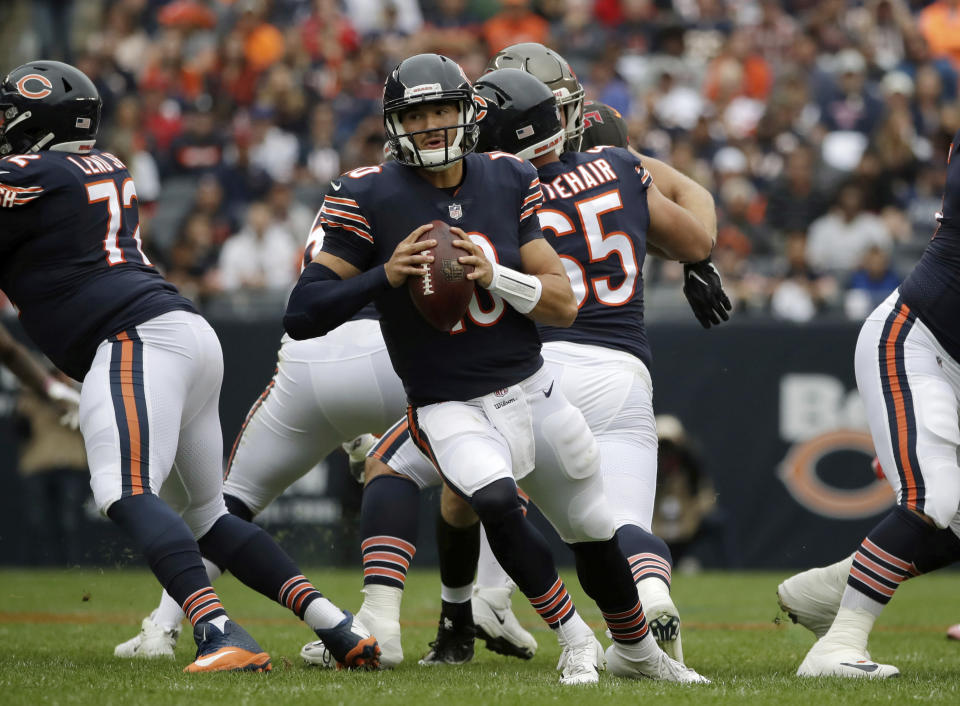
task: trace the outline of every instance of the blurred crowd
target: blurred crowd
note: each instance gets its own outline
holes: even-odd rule
[[[737,309],[798,321],[826,315],[861,318],[903,278],[935,230],[950,140],[960,125],[960,0],[219,0],[33,0],[1,3],[6,59],[55,58],[74,63],[94,80],[104,99],[100,145],[130,164],[139,192],[144,248],[170,279],[205,307],[227,306],[244,311],[277,310],[298,275],[304,239],[330,179],[351,168],[382,161],[384,140],[380,109],[383,78],[404,56],[432,50],[458,59],[471,79],[481,75],[491,54],[515,41],[539,41],[568,58],[590,97],[616,108],[628,123],[632,146],[669,163],[713,192],[720,222],[714,257]],[[652,260],[645,267],[649,317],[686,315],[677,265]]]

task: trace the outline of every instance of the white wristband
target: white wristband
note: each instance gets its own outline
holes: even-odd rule
[[[491,283],[486,289],[502,298],[520,313],[527,314],[535,308],[540,299],[542,292],[542,284],[538,277],[525,274],[500,265],[495,262],[491,262],[493,273]]]

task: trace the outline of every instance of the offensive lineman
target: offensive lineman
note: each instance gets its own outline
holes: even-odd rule
[[[631,675],[690,682],[705,680],[665,655],[649,636],[627,565],[612,539],[612,526],[596,473],[596,448],[581,414],[565,400],[543,367],[534,320],[568,326],[577,313],[573,295],[555,252],[544,243],[535,212],[542,196],[534,169],[510,154],[475,155],[476,115],[472,88],[458,65],[443,56],[424,54],[405,59],[387,78],[384,93],[384,121],[395,162],[353,171],[341,181],[335,205],[324,218],[325,237],[322,252],[304,271],[288,305],[284,325],[294,339],[323,334],[372,299],[379,308],[386,345],[409,398],[408,421],[416,446],[466,499],[484,522],[494,553],[571,653],[578,667],[565,675],[564,683],[596,682],[594,637],[573,607],[542,538],[522,516],[515,477],[534,489],[538,504],[574,545],[581,583],[602,609],[615,640],[613,649],[633,666]],[[450,333],[434,330],[420,317],[402,286],[407,277],[421,274],[435,240],[415,241],[431,227],[418,225],[437,217],[464,223],[476,236],[476,243],[457,227],[457,245],[471,253],[459,260],[476,268],[469,276],[488,291],[483,305],[475,301],[459,326]]]
[[[947,178],[938,227],[916,266],[900,286],[866,319],[858,339],[855,356],[856,382],[868,413],[868,421],[879,462],[897,497],[897,505],[866,537],[852,557],[831,566],[798,574],[781,584],[777,593],[782,606],[819,637],[797,670],[798,676],[838,676],[856,678],[885,678],[899,675],[897,667],[876,663],[867,657],[867,639],[875,621],[902,581],[948,565],[960,559],[960,374],[960,338],[956,324],[960,317],[960,163],[949,158],[960,143],[960,131],[954,136],[948,157]]]
[[[10,71],[0,87],[0,286],[19,310],[25,330],[49,358],[66,373],[83,382],[79,413],[96,504],[133,540],[166,590],[179,603],[193,625],[198,655],[185,671],[269,671],[270,658],[250,635],[228,617],[205,571],[200,552],[248,585],[291,609],[323,638],[329,637],[337,660],[349,666],[377,666],[379,650],[375,639],[352,625],[352,618],[323,597],[263,530],[228,513],[223,501],[221,473],[222,441],[217,407],[222,376],[222,354],[215,333],[187,300],[153,268],[141,250],[135,186],[121,160],[94,147],[102,102],[91,80],[74,67],[55,61],[34,61]],[[156,495],[167,479],[190,498],[181,517]]]

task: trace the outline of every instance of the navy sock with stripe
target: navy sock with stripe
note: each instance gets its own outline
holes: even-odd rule
[[[206,534],[197,541],[201,550],[207,558],[232,573],[244,584],[286,607],[303,620],[310,604],[323,597],[302,574],[294,562],[261,527],[227,513],[220,517]]]
[[[364,571],[363,585],[378,584],[403,589],[406,575],[416,551],[419,515],[419,489],[413,481],[396,476],[382,475],[370,481],[364,489],[361,507],[362,558]]]
[[[898,586],[905,580],[918,573],[914,561],[937,530],[914,513],[898,506],[885,517],[864,539],[855,555],[842,601],[842,605],[849,608],[862,607],[877,616],[892,597]]]
[[[558,575],[549,546],[541,534],[525,517],[524,510],[518,497],[517,487],[512,479],[500,479],[477,491],[469,501],[481,520],[490,546],[498,561],[523,594],[529,599],[537,611],[551,627],[555,628],[569,620],[576,614],[573,603]]]
[[[635,585],[645,578],[656,578],[664,582],[669,590],[671,583],[671,574],[672,556],[666,543],[660,538],[636,525],[624,525],[617,530],[615,537],[622,552],[629,563]]]
[[[167,592],[183,609],[193,624],[227,615],[216,594],[210,586],[210,580],[203,565],[200,550],[189,529],[181,517],[155,495],[145,494],[122,498],[111,505],[107,515],[130,536],[141,551],[158,580]]]
[[[646,635],[647,625],[630,568],[615,537],[605,541],[576,543],[569,545],[574,552],[578,578],[584,590],[596,603],[600,609],[615,641],[627,643],[637,642]]]

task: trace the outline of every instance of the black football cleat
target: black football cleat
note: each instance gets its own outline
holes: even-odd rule
[[[428,666],[465,664],[471,661],[474,655],[474,642],[476,634],[476,627],[471,624],[463,624],[455,625],[453,621],[446,617],[441,617],[436,639],[430,643],[430,651],[419,661],[420,665]]]

